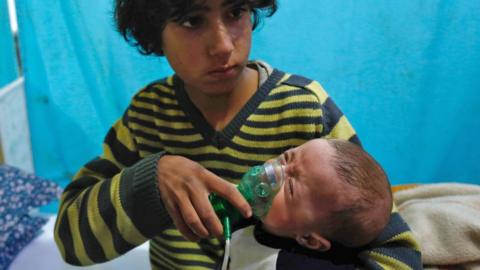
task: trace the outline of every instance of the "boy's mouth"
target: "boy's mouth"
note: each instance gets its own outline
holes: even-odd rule
[[[210,75],[222,77],[227,76],[227,77],[230,76],[235,75],[235,70],[236,72],[237,65],[230,65],[232,66],[221,67],[211,70],[207,73]]]

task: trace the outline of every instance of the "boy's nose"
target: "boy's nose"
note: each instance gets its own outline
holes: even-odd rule
[[[210,35],[209,35],[208,39],[209,44],[208,51],[211,56],[219,57],[223,57],[227,56],[227,57],[231,54],[234,49],[234,38],[229,31],[229,29],[222,23],[217,23],[213,28]]]

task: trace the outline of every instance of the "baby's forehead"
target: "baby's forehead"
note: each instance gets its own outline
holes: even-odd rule
[[[314,172],[316,168],[321,167],[325,170],[327,168],[332,168],[332,164],[331,160],[333,156],[334,151],[328,144],[321,141],[317,141],[319,142],[305,144],[293,150],[296,152],[295,154],[303,165],[307,166],[306,170]]]

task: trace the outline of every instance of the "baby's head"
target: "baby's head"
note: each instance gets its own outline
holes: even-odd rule
[[[389,221],[392,204],[392,197],[389,183],[386,174],[377,162],[357,145],[343,140],[335,140],[315,139],[285,152],[279,158],[285,169],[285,182],[273,201],[269,212],[262,220],[264,228],[271,233],[285,237],[294,238],[301,245],[311,249],[325,251],[329,249],[332,241],[340,243],[348,247],[355,247],[368,244],[378,236]]]

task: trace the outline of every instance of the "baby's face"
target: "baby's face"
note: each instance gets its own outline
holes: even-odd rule
[[[318,224],[320,220],[328,220],[331,210],[336,208],[338,204],[338,194],[341,189],[339,185],[339,181],[333,181],[336,176],[334,169],[330,164],[329,159],[334,150],[323,140],[312,140],[300,146],[289,150],[282,154],[279,158],[285,169],[285,182],[273,200],[272,205],[269,211],[262,221],[264,225],[265,229],[276,235],[287,237],[293,237],[310,233]]]

